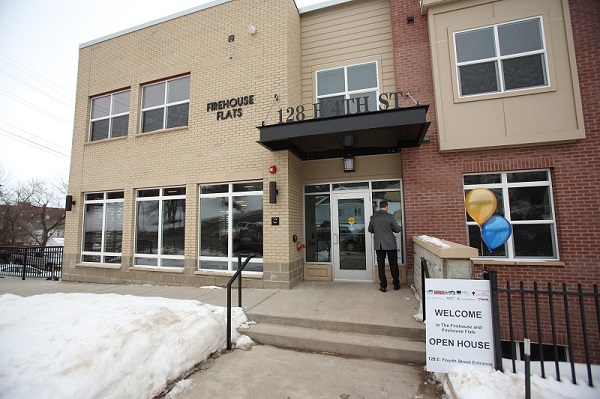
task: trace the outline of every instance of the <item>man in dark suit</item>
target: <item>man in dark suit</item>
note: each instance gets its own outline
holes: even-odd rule
[[[387,284],[387,280],[385,272],[385,257],[387,255],[393,280],[394,290],[400,290],[399,273],[397,251],[397,245],[394,233],[399,233],[401,228],[394,218],[392,214],[388,213],[388,201],[382,200],[379,204],[379,211],[372,216],[368,227],[368,231],[374,234],[374,246],[376,251],[380,284],[379,290],[386,293]]]

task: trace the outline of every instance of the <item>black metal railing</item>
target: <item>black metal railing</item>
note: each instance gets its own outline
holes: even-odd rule
[[[425,290],[425,279],[430,277],[428,269],[427,260],[423,257],[421,257],[421,298],[423,317],[423,321],[427,320],[426,319],[426,311]]]
[[[251,255],[242,264],[241,260],[241,256],[238,256],[238,269],[232,277],[227,284],[227,350],[231,350],[231,291],[231,287],[234,281],[239,277],[238,288],[238,307],[242,307],[242,272],[248,263],[255,255]]]
[[[570,361],[571,380],[573,384],[577,384],[575,362],[585,362],[589,387],[594,387],[591,369],[591,354],[595,355],[595,362],[600,356],[600,298],[597,284],[593,284],[593,292],[584,292],[580,282],[576,291],[569,291],[566,283],[562,283],[562,289],[554,289],[549,282],[546,289],[539,289],[537,282],[533,282],[533,289],[526,289],[521,281],[518,288],[511,288],[510,282],[506,282],[506,288],[498,288],[497,271],[489,271],[492,294],[492,313],[496,354],[496,369],[503,371],[501,349],[501,308],[505,310],[503,322],[507,322],[508,327],[503,329],[504,335],[508,335],[513,373],[516,373],[516,347],[522,342],[535,342],[534,356],[540,363],[541,377],[546,379],[545,360],[553,360],[557,380],[561,381],[559,362]],[[577,302],[578,311],[573,309],[572,302]],[[588,323],[588,318],[596,321]],[[529,355],[526,347],[525,356]],[[512,301],[518,302],[516,307]]]
[[[41,278],[45,278],[48,280],[59,280],[62,276],[63,247],[59,246],[47,247],[10,247],[0,247],[0,275],[20,277],[24,280],[26,277]]]

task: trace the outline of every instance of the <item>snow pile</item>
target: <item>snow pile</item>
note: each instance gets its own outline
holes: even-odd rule
[[[418,238],[424,241],[436,246],[440,248],[450,248],[450,245],[449,245],[445,243],[441,240],[437,238],[428,236],[426,235],[420,235],[422,236],[418,236]]]
[[[523,372],[513,373],[506,368],[504,373],[493,369],[469,366],[458,366],[446,375],[438,373],[435,378],[442,382],[446,393],[451,397],[458,399],[477,399],[484,398],[509,399],[525,397],[525,376]],[[531,375],[531,398],[558,399],[596,399],[600,397],[600,389],[587,387],[587,380],[579,377],[577,385],[572,384],[570,380],[563,377],[563,382],[558,382],[555,378],[548,376],[544,379],[536,375]],[[596,371],[595,382],[599,381],[600,373],[600,367],[596,366]],[[584,365],[577,365],[581,368]]]
[[[6,310],[0,313],[0,398],[150,398],[162,392],[166,387],[214,353],[223,350],[226,345],[226,308],[205,304],[195,300],[180,300],[111,294],[56,294],[25,297],[7,294],[0,296],[0,307]],[[236,329],[248,322],[242,308],[232,308],[232,340],[234,344],[240,337]],[[243,347],[251,344],[244,338]]]

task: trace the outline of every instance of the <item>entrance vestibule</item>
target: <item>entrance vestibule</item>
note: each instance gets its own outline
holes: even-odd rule
[[[402,227],[403,213],[401,180],[395,180],[337,183],[331,183],[305,186],[305,196],[306,266],[313,271],[318,268],[330,270],[330,280],[344,280],[377,282],[376,257],[373,245],[373,235],[367,231],[371,215],[378,210],[380,200],[387,199],[390,211]],[[398,258],[400,266],[404,264],[404,233],[396,234],[398,246]]]

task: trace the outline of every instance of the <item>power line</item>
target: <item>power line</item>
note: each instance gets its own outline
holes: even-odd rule
[[[38,139],[46,142],[54,146],[63,150],[70,151],[69,148],[65,147],[61,145],[51,141],[32,133],[18,127],[10,124],[6,122],[0,121],[0,123],[2,123],[14,129],[20,130],[22,132],[32,136]]]
[[[6,72],[7,71],[0,70],[0,73],[2,73],[21,83],[26,85],[39,92],[42,94],[47,96],[71,108],[74,108],[73,104],[70,104],[57,98],[52,95],[47,93],[40,89]]]
[[[43,145],[22,137],[7,130],[0,128],[0,134],[13,139],[22,143],[33,147],[49,153],[55,155],[60,156],[68,160],[70,156]],[[11,136],[8,136],[4,133],[7,133]]]
[[[34,104],[27,101],[4,90],[0,89],[0,94],[10,98],[38,111],[67,124],[71,126],[72,122],[63,118],[58,115],[45,110],[43,108],[39,107]]]
[[[47,87],[53,90],[63,91],[59,94],[67,98],[74,98],[74,92],[65,89],[49,80],[12,58],[5,54],[0,53],[0,60],[10,65],[14,68],[29,76]],[[47,81],[49,84],[43,82]],[[39,78],[34,77],[38,76]],[[51,85],[55,87],[51,87]]]

